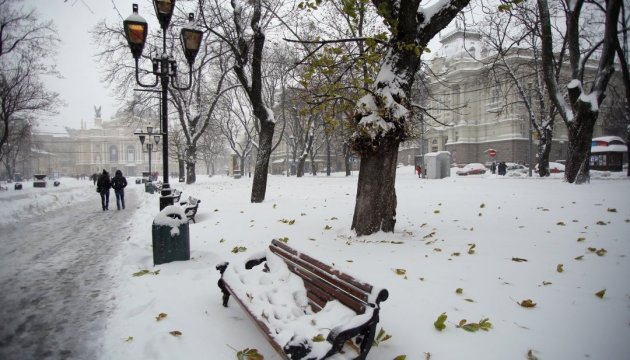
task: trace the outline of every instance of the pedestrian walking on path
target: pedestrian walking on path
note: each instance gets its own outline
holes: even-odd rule
[[[127,185],[127,180],[123,175],[121,170],[117,170],[114,176],[111,181],[111,185],[115,192],[117,207],[118,210],[125,209],[124,194],[124,189]]]
[[[102,207],[103,211],[108,210],[109,198],[111,183],[109,173],[104,169],[97,182],[97,192],[100,194],[101,198]]]

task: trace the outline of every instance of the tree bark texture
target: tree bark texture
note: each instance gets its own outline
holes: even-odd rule
[[[565,170],[565,180],[570,183],[582,184],[590,181],[589,171],[590,169],[590,153],[594,126],[599,113],[592,111],[585,111],[579,113],[575,126],[568,128],[569,136],[568,155]]]
[[[256,162],[252,187],[251,200],[252,203],[259,203],[264,201],[266,192],[267,178],[273,138],[275,123],[267,121],[261,123],[259,138],[259,147],[256,159]]]
[[[551,128],[545,127],[541,129],[543,133],[541,137],[541,143],[538,150],[538,173],[540,177],[547,177],[550,175],[549,164],[549,158],[552,146],[553,132]]]
[[[355,207],[352,226],[358,236],[367,235],[380,231],[393,232],[395,228],[397,200],[395,189],[396,168],[399,143],[394,141],[383,146],[381,151],[370,156],[362,158],[360,166]]]

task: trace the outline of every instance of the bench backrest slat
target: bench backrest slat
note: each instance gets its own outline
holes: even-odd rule
[[[368,294],[372,292],[373,286],[367,283],[362,282],[349,275],[342,272],[326,264],[303,253],[298,252],[292,248],[278,240],[275,238],[270,246],[271,250],[275,247],[282,249],[290,254],[299,258],[319,269],[323,272],[331,274],[349,284],[350,284]]]
[[[317,312],[326,302],[336,299],[359,314],[364,314],[368,300],[369,293],[364,290],[368,285],[371,290],[371,286],[360,282],[348,275],[340,272],[318,261],[314,264],[311,257],[303,257],[293,249],[281,243],[279,243],[285,246],[277,246],[275,239],[270,247],[271,251],[282,258],[292,272],[303,278],[309,299],[313,304],[318,305],[312,309]],[[358,288],[356,284],[361,285],[362,288]]]

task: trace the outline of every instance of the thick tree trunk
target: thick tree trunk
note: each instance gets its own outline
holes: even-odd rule
[[[371,234],[380,231],[393,232],[396,221],[396,211],[397,201],[395,187],[396,168],[399,142],[393,141],[383,146],[379,152],[361,159],[357,190],[356,201],[352,225],[352,229],[356,232],[358,236]]]
[[[578,184],[585,183],[590,181],[589,168],[590,170],[590,154],[594,125],[597,119],[597,112],[587,111],[579,112],[576,118],[575,125],[569,128],[569,139],[568,154],[565,172],[565,181]]]
[[[304,174],[305,158],[302,156],[301,155],[298,159],[297,166],[296,175],[298,178],[303,176]]]
[[[256,159],[256,162],[252,187],[251,200],[252,203],[260,203],[265,199],[269,161],[271,153],[275,123],[268,121],[261,121],[261,125],[259,137],[259,147]]]
[[[543,129],[544,133],[541,139],[541,143],[538,150],[538,173],[540,177],[546,177],[550,175],[549,166],[549,158],[551,150],[552,140],[552,129],[547,128]]]
[[[193,145],[189,145],[186,150],[186,184],[192,184],[196,182],[196,147]]]
[[[196,163],[194,162],[186,162],[186,184],[192,184],[196,182],[196,173],[195,175],[196,169]]]

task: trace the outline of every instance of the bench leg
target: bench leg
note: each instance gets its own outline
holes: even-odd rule
[[[223,293],[222,298],[222,304],[225,308],[226,307],[228,306],[228,302],[230,295],[230,294],[226,287],[225,287],[223,279],[219,279],[218,284],[218,285],[222,292]]]
[[[375,338],[376,332],[376,326],[377,322],[375,322],[364,329],[361,334],[362,335],[362,339],[359,346],[361,352],[360,356],[355,359],[360,360],[365,359],[373,344]]]
[[[223,274],[227,268],[229,264],[228,262],[218,264],[215,268],[220,272],[221,276],[221,277],[218,281],[218,286],[222,292],[223,293],[223,297],[222,298],[223,302],[222,303],[224,307],[227,307],[228,302],[230,294],[225,285],[223,278]]]

